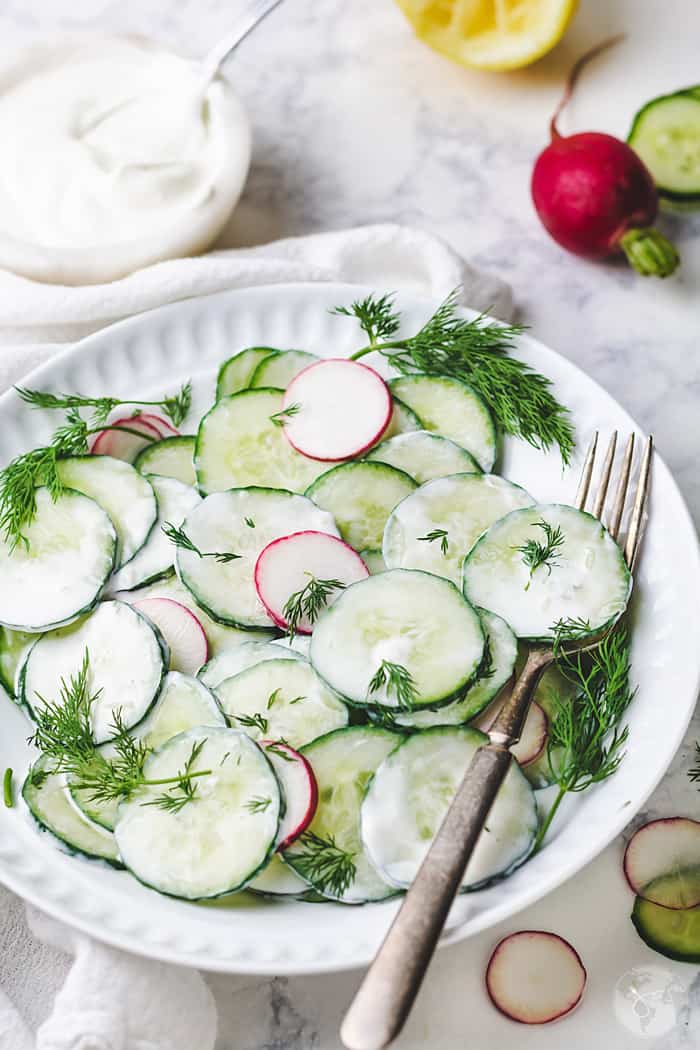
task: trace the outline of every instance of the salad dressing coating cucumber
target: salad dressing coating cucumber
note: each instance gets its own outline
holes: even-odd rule
[[[700,206],[700,88],[695,87],[655,98],[648,103],[636,114],[627,140],[653,175],[660,196],[667,201],[694,207]]]
[[[387,567],[384,561],[381,549],[377,548],[368,548],[360,551],[360,555],[372,576],[382,572],[386,571]]]
[[[263,359],[256,367],[248,384],[250,388],[275,388],[284,390],[300,371],[320,359],[315,355],[301,350],[288,350],[278,352]]]
[[[145,475],[157,475],[174,478],[186,485],[193,487],[197,485],[194,463],[195,437],[190,435],[178,435],[168,437],[145,447],[139,454],[134,462],[135,468]]]
[[[374,866],[389,883],[402,888],[410,886],[449,807],[475,752],[489,738],[476,730],[460,727],[433,727],[405,738],[378,768],[369,786],[361,811],[361,832],[363,844]],[[464,877],[462,890],[473,890],[509,873],[526,859],[533,845],[538,826],[537,809],[533,791],[517,765],[512,763],[480,836]]]
[[[398,398],[392,395],[392,412],[389,423],[380,441],[403,434],[424,429],[421,419],[411,408]],[[370,363],[368,358],[365,363]]]
[[[313,666],[325,681],[351,704],[362,707],[414,710],[445,704],[462,694],[474,681],[481,667],[485,651],[485,636],[478,614],[453,584],[429,573],[404,570],[390,570],[352,585],[317,620],[312,637],[310,654]]]
[[[356,550],[380,547],[386,522],[393,508],[416,488],[416,483],[408,474],[384,463],[370,462],[365,460],[340,464],[320,476],[306,491],[307,496],[334,516],[343,539]]]
[[[248,388],[253,375],[258,365],[267,358],[278,353],[277,349],[270,347],[251,347],[241,351],[234,355],[222,364],[219,370],[217,381],[216,397],[217,401],[225,397],[239,392]]]
[[[493,468],[497,451],[497,432],[492,416],[486,404],[478,394],[465,383],[457,379],[416,374],[391,380],[389,385],[392,395],[396,396],[417,414],[426,430],[436,432],[450,439],[471,453],[483,471],[489,472]]]
[[[288,646],[283,646],[279,640],[244,642],[234,647],[224,650],[205,664],[198,673],[198,678],[210,689],[215,690],[225,679],[233,677],[263,661],[278,659],[303,659],[302,655]]]
[[[249,891],[263,896],[278,897],[285,897],[295,899],[303,899],[309,894],[310,884],[294,871],[292,867],[284,861],[280,855],[276,853],[272,857],[268,864],[245,888]]]
[[[28,543],[19,543],[13,548],[0,534],[0,624],[13,630],[40,632],[70,623],[95,606],[114,567],[117,545],[116,531],[106,512],[94,501],[81,493],[66,488],[55,502],[45,487],[36,489],[36,517],[23,531]]]
[[[283,807],[278,781],[265,754],[247,735],[231,729],[203,726],[174,737],[146,759],[143,775],[150,780],[174,777],[186,766],[194,750],[198,749],[190,772],[211,770],[211,774],[197,778],[195,796],[179,810],[167,810],[154,803],[164,794],[161,786],[144,786],[121,804],[115,831],[116,841],[124,864],[138,880],[164,894],[190,900],[213,898],[240,890],[265,867],[275,848],[278,827]]]
[[[530,506],[535,502],[524,489],[496,475],[463,473],[435,479],[422,485],[395,508],[387,522],[383,539],[383,556],[388,568],[421,569],[442,576],[461,587],[462,562],[480,535],[494,522],[515,509]],[[489,601],[478,603],[490,609]]]
[[[414,478],[419,485],[433,479],[457,473],[481,473],[481,468],[472,455],[448,438],[422,430],[402,434],[384,440],[367,455],[367,459],[386,463],[404,471]]]
[[[12,630],[0,626],[0,684],[14,697],[19,694],[18,675],[22,665],[31,646],[36,640],[36,634]]]

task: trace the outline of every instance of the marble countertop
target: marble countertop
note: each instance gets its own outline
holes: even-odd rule
[[[250,111],[255,133],[253,165],[246,193],[223,242],[238,246],[281,236],[384,220],[411,223],[440,234],[476,264],[504,276],[514,287],[519,319],[530,325],[539,338],[576,362],[612,392],[654,437],[686,496],[696,521],[700,520],[700,472],[695,468],[700,435],[700,356],[698,349],[700,289],[700,217],[663,217],[660,224],[682,251],[683,269],[670,281],[641,280],[622,264],[595,265],[564,254],[546,236],[533,215],[528,188],[532,160],[545,141],[547,121],[572,57],[609,33],[626,30],[625,41],[590,68],[561,124],[564,130],[595,129],[625,134],[632,113],[650,96],[700,81],[697,59],[700,7],[681,0],[653,0],[584,3],[563,45],[532,69],[504,77],[457,69],[416,42],[392,0],[290,0],[239,50],[230,72]],[[639,942],[627,917],[633,901],[621,878],[619,841],[571,882],[509,922],[438,954],[406,1032],[396,1045],[404,1050],[558,1049],[673,1050],[700,1048],[700,973],[692,966],[670,963]],[[221,1016],[218,1050],[335,1050],[339,1020],[361,976],[355,972],[312,978],[211,977]],[[483,970],[491,948],[502,933],[529,927],[553,929],[574,942],[588,967],[589,983],[584,1002],[573,1016],[552,1027],[531,1029],[506,1021],[490,1006],[482,990]],[[201,55],[227,28],[232,0],[5,0],[0,7],[0,37],[4,44],[59,29],[104,28],[147,33],[182,51]],[[700,799],[684,774],[700,722],[697,717],[676,760],[642,816],[699,813]]]

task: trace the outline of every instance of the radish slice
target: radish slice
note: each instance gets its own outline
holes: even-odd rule
[[[257,559],[254,576],[257,593],[268,613],[277,625],[285,629],[289,626],[284,614],[285,606],[290,597],[306,587],[312,577],[318,580],[335,580],[347,586],[369,576],[369,571],[359,555],[342,540],[323,532],[306,530],[276,539],[264,548]],[[307,616],[303,616],[296,626],[296,631],[305,634],[312,633],[313,623]],[[342,588],[335,588],[327,595],[326,606],[331,605],[342,592]]]
[[[651,821],[637,830],[628,843],[624,855],[623,868],[628,884],[637,895],[648,901],[670,909],[686,909],[695,907],[700,904],[700,823],[690,818],[674,817]]]
[[[510,748],[512,754],[521,767],[526,766],[535,761],[541,756],[547,743],[548,729],[548,719],[544,710],[537,702],[533,701],[530,706],[520,739],[517,744]],[[503,705],[504,701],[499,695],[494,703],[490,704],[471,724],[484,732],[488,732],[498,716]]]
[[[169,646],[171,656],[170,670],[193,676],[208,660],[208,645],[206,635],[200,622],[192,612],[179,602],[166,598],[152,597],[133,602],[133,607],[147,617],[160,631]]]
[[[494,1006],[512,1020],[527,1024],[544,1024],[555,1020],[569,1013],[581,1001],[587,977],[581,958],[572,946],[560,936],[549,932],[528,930],[515,933],[506,937],[499,942],[491,955],[486,972],[486,987]]]
[[[283,400],[282,418],[285,435],[295,449],[309,458],[330,462],[342,461],[362,454],[378,440],[389,425],[392,411],[391,395],[385,382],[374,370],[361,363],[343,359],[330,359],[317,362],[302,370],[287,387]]]
[[[162,438],[166,438],[176,436],[180,436],[180,431],[171,424],[167,419],[162,416],[151,413],[140,413],[137,418],[151,426],[157,430]]]
[[[132,463],[136,458],[139,452],[148,445],[161,440],[163,435],[152,423],[146,421],[140,416],[127,416],[116,419],[109,424],[110,428],[124,427],[129,429],[120,430],[116,429],[106,429],[99,432],[93,440],[89,451],[96,455],[106,455]]]
[[[318,801],[318,790],[316,780],[309,762],[298,752],[286,744],[269,740],[260,742],[282,786],[286,809],[278,831],[277,851],[285,850],[304,832],[314,817]]]

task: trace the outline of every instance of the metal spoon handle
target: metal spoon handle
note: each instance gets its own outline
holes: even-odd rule
[[[213,47],[205,57],[202,63],[202,83],[205,88],[217,74],[220,68],[230,54],[238,45],[282,0],[249,0],[236,15],[236,27]]]

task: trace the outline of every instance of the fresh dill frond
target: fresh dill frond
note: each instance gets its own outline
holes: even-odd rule
[[[283,427],[286,423],[290,419],[297,415],[301,409],[301,405],[298,403],[292,403],[292,404],[269,417],[270,421],[277,427]]]
[[[111,412],[119,406],[151,406],[161,408],[176,426],[180,425],[186,417],[191,406],[192,394],[191,382],[187,381],[175,395],[166,396],[158,400],[123,399],[111,397],[90,397],[77,393],[54,393],[21,387],[14,388],[24,402],[35,408],[54,410],[65,410],[85,408],[91,408],[93,412],[91,427],[105,422]]]
[[[245,517],[244,519],[246,526],[252,529],[255,529],[256,527],[255,521],[250,517]]]
[[[374,693],[384,688],[387,696],[393,695],[396,700],[397,706],[405,710],[411,710],[417,694],[414,681],[410,673],[405,666],[384,659],[371,679],[368,688],[368,699]]]
[[[490,678],[495,674],[496,668],[493,656],[491,641],[489,635],[485,633],[484,649],[481,664],[478,673],[478,680],[484,680]]]
[[[345,850],[336,844],[335,838],[329,835],[326,839],[308,830],[298,838],[293,857],[294,867],[302,877],[306,879],[321,893],[327,893],[335,897],[341,897],[353,882],[356,876],[355,854]],[[298,847],[302,847],[301,852],[297,852]]]
[[[197,555],[200,559],[213,558],[219,563],[226,564],[241,558],[238,554],[227,552],[202,552],[194,543],[184,530],[184,528],[178,527],[169,522],[165,522],[161,529],[166,537],[180,549],[192,552]]]
[[[258,729],[263,736],[268,730],[268,720],[260,713],[256,713],[251,715],[245,714],[238,714],[234,716],[238,723],[245,728],[249,728]]]
[[[29,544],[23,530],[35,519],[37,507],[36,492],[38,487],[45,486],[55,502],[64,491],[57,469],[58,451],[53,447],[36,449],[18,456],[0,472],[0,527],[11,552],[21,543],[28,548]]]
[[[272,803],[272,799],[268,797],[253,796],[245,805],[245,808],[252,814],[262,813],[266,811]]]
[[[364,299],[355,301],[348,307],[336,307],[331,313],[356,318],[372,346],[382,340],[386,340],[396,333],[400,326],[400,318],[394,303],[395,294],[391,293],[378,297],[371,294]]]
[[[417,538],[419,541],[430,542],[440,541],[440,548],[443,556],[447,555],[449,548],[449,541],[448,532],[443,529],[437,528],[430,531],[425,535]]]
[[[318,579],[310,573],[305,574],[310,577],[307,584],[288,598],[283,609],[283,618],[286,623],[289,637],[293,639],[298,631],[300,624],[305,618],[312,626],[326,606],[333,591],[342,589],[346,586],[342,581],[335,579]]]
[[[561,548],[564,544],[565,539],[560,526],[553,527],[546,520],[542,519],[532,524],[544,532],[544,540],[529,539],[522,545],[511,548],[522,554],[522,561],[530,570],[528,580],[524,589],[528,590],[532,581],[534,572],[541,566],[546,567],[548,575],[551,575],[552,567],[559,561]]]
[[[198,785],[194,779],[195,773],[193,768],[206,742],[206,737],[194,743],[189,756],[182,770],[176,776],[176,786],[165,793],[143,803],[144,806],[154,806],[170,813],[179,813],[185,806],[196,798]],[[200,776],[208,775],[211,771],[197,771]],[[147,782],[152,784],[157,782]]]
[[[273,706],[279,699],[281,690],[277,687],[270,695],[267,700],[266,709],[270,710]]]
[[[556,660],[564,651],[567,645],[575,645],[579,642],[590,637],[591,633],[590,621],[582,617],[573,618],[569,617],[557,620],[550,628],[549,632],[552,638],[552,648]]]
[[[294,756],[290,755],[286,749],[290,745],[286,745],[282,740],[278,740],[265,745],[265,749],[283,760],[289,762],[295,762],[296,760]]]

